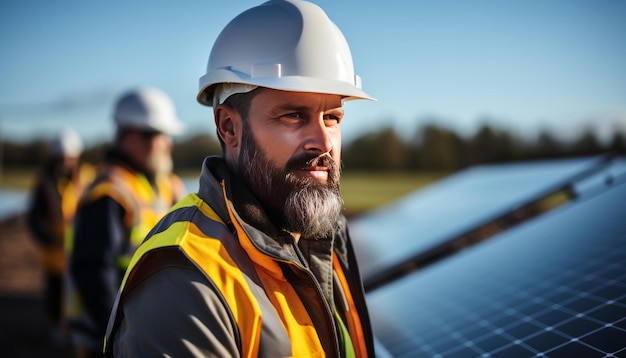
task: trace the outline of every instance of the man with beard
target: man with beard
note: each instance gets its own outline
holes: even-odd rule
[[[102,343],[111,309],[124,274],[134,252],[150,230],[172,205],[186,194],[181,180],[172,171],[173,164],[171,154],[173,144],[170,135],[180,133],[182,126],[177,117],[172,103],[164,93],[154,88],[146,87],[124,93],[118,100],[115,107],[114,119],[117,128],[114,144],[107,152],[94,181],[80,200],[74,224],[74,237],[68,248],[70,253],[69,262],[70,275],[68,280],[66,306],[71,337],[76,348],[78,357],[102,357]]]
[[[154,228],[132,259],[110,319],[105,344],[106,356],[284,357],[289,356],[374,357],[373,340],[362,286],[345,219],[341,214],[342,203],[339,187],[343,102],[354,99],[371,99],[360,87],[360,80],[354,73],[350,51],[343,35],[318,6],[301,0],[273,0],[245,11],[230,22],[219,35],[209,57],[207,72],[200,80],[199,103],[212,107],[224,157],[208,157],[203,164],[198,193],[191,194],[177,204]]]

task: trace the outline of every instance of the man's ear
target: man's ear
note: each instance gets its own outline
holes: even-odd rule
[[[217,132],[227,148],[234,148],[238,147],[241,136],[241,130],[242,126],[240,114],[229,106],[224,104],[220,104],[214,108],[214,116]]]

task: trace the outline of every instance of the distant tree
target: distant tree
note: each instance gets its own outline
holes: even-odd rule
[[[571,156],[580,156],[593,155],[601,153],[605,150],[598,139],[592,129],[588,128],[576,139],[572,143],[569,148],[568,155]]]
[[[49,150],[49,145],[47,141],[42,139],[37,139],[31,142],[6,141],[2,141],[0,145],[2,145],[3,165],[8,168],[23,168],[38,166],[46,156],[46,154]]]
[[[469,142],[469,152],[471,164],[492,163],[513,161],[523,159],[522,146],[514,136],[507,132],[502,130],[498,130],[487,124],[483,124]]]
[[[460,154],[464,151],[465,145],[460,137],[452,131],[444,127],[431,123],[419,128],[412,146],[414,169],[439,170],[455,170],[464,166],[464,161]]]
[[[528,145],[528,152],[530,157],[534,159],[549,158],[557,158],[563,156],[565,149],[562,143],[549,132],[543,129],[539,134],[535,143]]]
[[[511,133],[486,124],[480,127],[474,135],[464,138],[453,130],[427,120],[425,124],[418,128],[411,139],[406,140],[390,127],[366,133],[349,143],[344,143],[342,158],[348,170],[456,170],[472,165],[483,163],[492,163],[531,159],[556,158],[598,154],[609,151],[619,154],[626,154],[626,135],[616,130],[611,141],[604,143],[598,140],[592,129],[588,129],[573,141],[567,142],[558,140],[554,133],[547,130],[542,131],[536,139],[523,141]],[[214,134],[201,133],[194,136],[177,140],[173,150],[173,158],[176,170],[199,170],[200,165],[207,155],[221,155],[221,149],[218,141]],[[31,168],[39,164],[49,150],[47,140],[36,138],[28,143],[0,138],[3,168]],[[86,147],[82,159],[93,164],[101,162],[108,143],[97,143]]]
[[[617,132],[616,132],[608,146],[608,150],[616,154],[626,154],[626,138],[624,138],[624,134]]]
[[[407,166],[408,150],[407,145],[397,134],[392,128],[388,127],[379,131],[367,133],[360,136],[344,147],[342,151],[342,159],[346,167],[352,170],[405,170]]]
[[[385,128],[378,134],[377,145],[379,149],[376,161],[380,164],[379,168],[383,170],[392,170],[396,171],[401,170],[406,170],[407,168],[408,155],[409,155],[407,144],[403,141],[393,129],[389,128]]]
[[[204,159],[206,157],[210,155],[221,155],[221,148],[218,140],[215,135],[207,134],[199,134],[186,139],[187,140],[177,142],[174,147],[172,155],[176,170],[199,170]]]

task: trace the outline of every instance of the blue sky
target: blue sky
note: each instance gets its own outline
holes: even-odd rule
[[[617,128],[626,133],[626,0],[414,0],[365,2],[359,1],[314,0],[342,30],[351,47],[356,71],[362,78],[364,90],[377,98],[377,102],[360,101],[347,103],[343,131],[347,141],[361,133],[390,125],[408,136],[430,117],[463,133],[470,133],[486,121],[513,131],[530,135],[544,127],[562,134],[571,134],[581,128],[592,127],[605,137]],[[109,140],[113,130],[111,112],[116,96],[128,88],[144,85],[158,86],[171,96],[190,133],[213,133],[212,112],[195,101],[198,79],[204,72],[212,43],[226,23],[240,12],[262,2],[249,0],[215,1],[186,0],[176,1],[86,1],[82,0],[34,1],[3,0],[0,8],[0,135],[11,138],[29,138],[49,135],[66,126],[75,127],[88,142]]]

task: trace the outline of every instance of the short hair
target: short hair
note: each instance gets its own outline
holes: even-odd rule
[[[258,92],[259,87],[249,92],[241,93],[237,93],[230,96],[224,100],[223,104],[227,105],[239,113],[244,123],[245,124],[247,121],[251,102]],[[217,132],[217,136],[223,153],[225,153],[225,144]],[[244,125],[244,130],[248,126]]]
[[[249,109],[251,101],[258,93],[259,88],[255,88],[254,90],[247,92],[241,93],[237,93],[230,96],[224,100],[224,104],[226,104],[237,111],[241,115],[244,120],[247,119]]]

